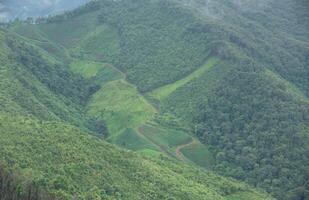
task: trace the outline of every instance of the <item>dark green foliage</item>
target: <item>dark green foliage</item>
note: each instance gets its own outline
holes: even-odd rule
[[[309,164],[308,157],[309,109],[308,96],[309,86],[308,55],[309,51],[308,34],[308,13],[303,9],[308,7],[308,3],[285,0],[278,2],[261,1],[259,5],[250,5],[258,2],[248,2],[248,5],[235,5],[226,1],[211,1],[207,6],[213,6],[222,11],[222,16],[216,16],[224,20],[222,24],[227,33],[220,36],[224,42],[219,42],[212,52],[225,60],[216,67],[199,78],[179,88],[166,99],[161,102],[163,111],[171,112],[184,119],[185,123],[193,123],[192,128],[205,143],[212,145],[212,150],[217,156],[217,165],[216,170],[223,174],[244,180],[256,186],[264,188],[274,194],[280,199],[306,198],[308,187],[305,182],[308,178],[309,174],[308,168]],[[215,16],[215,13],[204,13],[204,6],[199,3],[197,7],[192,2],[192,6],[207,18]],[[292,32],[289,28],[294,27]]]
[[[140,91],[144,92],[174,81],[191,72],[202,64],[210,53],[207,44],[209,40],[205,32],[199,32],[194,30],[197,20],[192,13],[180,8],[175,4],[164,1],[140,1],[110,2],[105,6],[106,1],[102,1],[102,8],[99,20],[112,26],[117,28],[119,36],[120,50],[120,54],[114,62],[117,67],[126,72],[128,80],[137,85]]]
[[[28,45],[24,42],[20,42],[13,37],[8,37],[7,42],[9,48],[14,52],[11,59],[15,62],[19,63],[26,67],[29,71],[29,73],[33,74],[38,80],[48,87],[51,91],[62,95],[66,97],[75,103],[81,104],[85,104],[91,94],[92,95],[98,89],[95,85],[91,85],[81,78],[76,76],[69,72],[67,68],[63,65],[59,64],[51,64],[45,61],[37,50],[33,46]]]
[[[105,124],[89,118],[84,112],[83,107],[91,94],[97,91],[98,87],[97,85],[74,74],[68,70],[64,63],[51,61],[50,57],[46,57],[40,49],[7,33],[5,37],[3,32],[1,32],[1,45],[4,52],[0,54],[0,58],[2,63],[1,68],[1,78],[0,82],[1,94],[0,102],[1,104],[0,111],[26,115],[31,115],[42,120],[63,120],[94,132],[99,131],[101,136],[107,132],[103,130]]]
[[[24,183],[23,187],[20,186],[21,177],[17,177],[19,176],[17,174],[13,174],[9,172],[1,166],[0,167],[0,199],[3,200],[55,200],[55,198],[48,194],[40,188],[39,184],[34,182]]]
[[[279,199],[287,199],[286,193],[282,191],[291,191],[298,187],[305,186],[306,182],[309,178],[308,164],[309,166],[308,148],[309,138],[308,134],[309,120],[309,103],[298,98],[287,92],[286,86],[271,79],[266,73],[264,69],[251,62],[244,62],[231,65],[234,69],[225,76],[220,84],[213,88],[212,94],[209,98],[205,107],[200,107],[202,115],[196,120],[204,123],[199,125],[198,135],[203,141],[212,146],[217,158],[216,170],[223,174],[244,180],[256,186],[264,188],[270,192],[274,193]]]

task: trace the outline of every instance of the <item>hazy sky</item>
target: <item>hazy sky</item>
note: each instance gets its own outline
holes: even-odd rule
[[[72,9],[90,0],[0,0],[0,20],[3,20],[12,19],[17,17],[22,18],[31,17],[46,16],[46,15],[58,13],[62,11]]]

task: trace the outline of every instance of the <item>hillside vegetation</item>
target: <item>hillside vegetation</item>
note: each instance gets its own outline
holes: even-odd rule
[[[1,162],[0,175],[0,198],[5,200],[14,199],[93,199],[229,199],[232,194],[246,196],[249,192],[253,199],[265,199],[270,197],[236,181],[223,178],[212,173],[183,164],[162,155],[152,159],[141,156],[135,153],[126,151],[107,143],[99,136],[107,134],[101,121],[96,120],[88,116],[84,109],[86,97],[97,91],[87,80],[70,72],[68,66],[58,66],[64,63],[60,60],[55,60],[38,47],[7,32],[1,31],[0,49],[1,69],[1,82],[0,141]]]
[[[3,156],[1,160],[2,166],[16,173],[15,177],[20,180],[15,191],[20,196],[28,193],[27,187],[32,185],[45,190],[56,199],[70,199],[74,198],[81,199],[192,199],[229,199],[232,194],[243,196],[250,194],[250,199],[271,199],[265,195],[257,192],[242,184],[218,176],[211,173],[200,170],[178,163],[174,163],[166,158],[154,159],[145,159],[131,152],[121,150],[107,143],[100,139],[83,132],[76,128],[69,125],[57,122],[46,122],[34,120],[30,118],[18,117],[1,113],[1,146],[0,151]],[[33,193],[33,198],[37,199]]]
[[[60,120],[82,128],[85,132],[102,133],[108,141],[151,157],[160,158],[160,154],[191,164],[193,169],[197,165],[215,170],[222,175],[229,176],[245,181],[253,186],[265,189],[279,199],[290,200],[307,199],[309,192],[308,180],[309,176],[308,138],[309,130],[309,78],[309,47],[308,2],[304,0],[297,1],[287,0],[238,1],[234,0],[203,1],[193,0],[129,0],[123,1],[99,0],[62,15],[38,20],[36,24],[17,23],[9,25],[8,32],[31,46],[30,52],[38,52],[43,63],[30,53],[15,56],[11,62],[21,63],[20,70],[28,70],[29,76],[25,73],[30,86],[35,85],[31,90],[24,90],[25,82],[19,83],[21,92],[29,91],[23,100],[17,101],[13,99],[15,88],[4,90],[3,105],[9,104],[4,112],[26,113],[47,120]],[[13,64],[2,66],[7,86],[10,80],[16,81],[17,70],[8,70]],[[14,52],[28,45],[9,44],[1,48],[5,55],[8,47]],[[236,192],[228,198],[232,199],[250,198]],[[29,99],[42,102],[34,110]],[[28,57],[36,61],[29,64]],[[33,93],[42,95],[33,97]],[[47,72],[40,70],[48,68]]]

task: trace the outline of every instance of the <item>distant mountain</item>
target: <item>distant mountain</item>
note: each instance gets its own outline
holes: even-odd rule
[[[23,19],[29,17],[33,17],[46,16],[48,15],[60,13],[66,10],[74,9],[75,8],[85,3],[91,1],[89,0],[1,0],[0,3],[0,20],[4,21],[11,20],[15,18],[19,18]]]

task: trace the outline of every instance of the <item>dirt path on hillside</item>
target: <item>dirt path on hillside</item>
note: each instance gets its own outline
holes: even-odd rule
[[[192,145],[197,142],[196,141],[193,137],[189,142],[188,142],[184,144],[177,146],[175,150],[175,154],[170,151],[163,146],[154,141],[150,138],[144,134],[144,130],[143,127],[139,127],[137,131],[142,136],[147,139],[160,149],[162,152],[170,156],[178,159],[184,161],[186,161],[186,159],[184,155],[181,152],[182,149]]]
[[[181,152],[182,149],[186,147],[190,146],[195,143],[194,139],[191,140],[191,141],[185,144],[181,145],[178,146],[175,151],[176,157],[183,160],[182,154],[183,155]]]
[[[143,127],[139,127],[137,131],[138,133],[142,135],[142,136],[148,140],[160,149],[161,151],[162,152],[172,157],[175,157],[175,155],[174,155],[163,146],[159,144],[144,134],[144,130]]]

